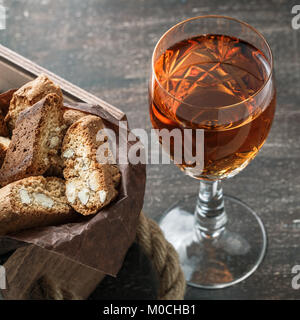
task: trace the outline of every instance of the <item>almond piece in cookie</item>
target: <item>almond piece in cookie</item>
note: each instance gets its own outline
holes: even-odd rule
[[[55,165],[56,158],[61,147],[63,131],[62,129],[63,123],[63,109],[61,100],[59,96],[55,94],[50,94],[37,103],[33,107],[23,111],[20,115],[16,124],[16,128],[14,129],[12,139],[8,149],[2,166],[0,170],[0,185],[3,186],[14,181],[30,176],[35,176],[44,174],[53,165]]]
[[[77,216],[68,204],[65,194],[65,184],[63,180],[58,178],[52,177],[45,178],[41,176],[30,177],[11,183],[0,190],[0,235],[4,235],[35,227],[40,227],[70,222]]]
[[[66,196],[71,206],[78,212],[84,215],[96,214],[100,209],[109,204],[117,195],[115,176],[120,174],[116,165],[112,170],[112,165],[104,163],[97,162],[97,149],[104,142],[100,142],[96,139],[98,131],[104,129],[103,123],[100,117],[89,115],[80,119],[71,125],[66,134],[63,143],[62,152],[62,156],[64,160],[64,176],[66,180]]]
[[[10,102],[10,106],[7,114],[5,120],[11,132],[14,129],[17,119],[20,113],[24,110],[32,106],[40,100],[46,96],[51,93],[56,93],[61,101],[63,100],[62,92],[60,88],[50,80],[48,76],[44,74],[42,74],[32,81],[27,83],[14,93],[12,98]]]
[[[1,167],[5,158],[6,153],[11,141],[9,138],[4,137],[0,137],[0,167]]]

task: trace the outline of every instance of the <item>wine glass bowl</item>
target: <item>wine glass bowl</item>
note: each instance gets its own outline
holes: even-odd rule
[[[273,71],[273,59],[269,45],[261,34],[248,24],[232,18],[220,16],[201,16],[184,21],[174,26],[161,37],[154,50],[152,60],[152,71],[149,83],[149,107],[152,126],[160,132],[159,137],[162,146],[170,155],[176,165],[188,175],[200,180],[200,191],[195,209],[192,200],[185,200],[171,208],[162,218],[161,226],[168,240],[173,243],[179,254],[188,283],[197,287],[214,288],[229,286],[242,280],[253,272],[261,261],[266,249],[266,234],[262,223],[253,210],[235,198],[223,196],[220,180],[234,176],[244,168],[255,157],[267,138],[274,116],[276,101],[276,94]],[[166,146],[161,132],[166,133],[171,139]]]
[[[177,29],[185,30],[182,25],[196,24],[195,29],[207,19],[214,25],[216,19],[222,19],[214,17],[202,17],[189,20],[174,27],[163,36],[156,46],[153,56],[153,74],[150,81],[150,114],[153,127],[157,129],[182,129],[187,128],[204,130],[204,143],[203,147],[204,167],[197,172],[190,169],[194,167],[182,161],[179,166],[187,173],[197,178],[215,180],[234,175],[247,165],[255,156],[265,141],[270,129],[275,109],[275,92],[272,74],[272,56],[267,43],[260,49],[241,39],[228,35],[213,34],[192,36],[183,31],[181,38]],[[227,19],[231,22],[227,25],[231,31],[231,26],[240,23],[235,20]],[[258,38],[255,43],[259,43]]]

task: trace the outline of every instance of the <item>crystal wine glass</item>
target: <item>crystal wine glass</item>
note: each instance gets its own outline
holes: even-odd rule
[[[188,175],[200,181],[200,191],[196,199],[187,197],[170,208],[164,215],[160,223],[166,237],[177,250],[188,284],[202,288],[223,288],[244,280],[255,271],[264,257],[267,241],[264,227],[259,217],[249,206],[234,197],[223,195],[221,180],[232,177],[242,170],[256,155],[264,143],[270,130],[275,110],[276,94],[274,81],[272,53],[268,44],[262,35],[251,26],[236,19],[222,16],[201,16],[184,21],[174,26],[161,37],[154,50],[152,60],[152,70],[149,86],[150,119],[159,136],[159,141],[178,167]],[[163,133],[169,137],[169,143],[164,143],[166,137]]]

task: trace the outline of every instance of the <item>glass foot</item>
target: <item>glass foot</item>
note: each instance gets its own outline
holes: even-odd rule
[[[178,203],[167,211],[161,219],[160,224],[166,238],[176,249],[179,255],[182,267],[188,284],[199,288],[214,289],[227,287],[237,283],[249,277],[257,268],[262,261],[266,251],[267,239],[264,227],[260,219],[252,209],[242,202],[237,199],[224,195],[225,208],[228,220],[225,229],[217,238],[209,239],[202,237],[200,233],[194,226],[194,208],[196,200],[195,197],[189,197]]]

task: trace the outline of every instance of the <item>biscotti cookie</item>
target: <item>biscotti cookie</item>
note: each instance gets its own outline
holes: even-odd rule
[[[47,75],[42,74],[32,81],[27,83],[14,93],[10,105],[9,110],[5,118],[5,119],[11,132],[14,128],[18,117],[21,112],[26,109],[32,106],[50,93],[56,93],[62,102],[63,99],[62,92],[60,88],[49,79]]]
[[[13,132],[12,140],[6,154],[4,162],[0,170],[0,185],[3,186],[11,182],[30,176],[35,176],[44,174],[50,168],[52,164],[55,165],[55,159],[58,153],[62,143],[63,109],[61,100],[59,96],[55,94],[49,94],[30,108],[21,113],[16,123],[16,127]]]
[[[9,138],[4,137],[0,137],[0,167],[1,167],[5,158],[6,153],[11,141]]]
[[[82,118],[88,115],[88,114],[82,111],[68,108],[65,108],[63,118],[64,116],[64,123],[66,128],[70,127],[73,123]],[[109,168],[113,177],[113,180],[116,187],[119,184],[121,176],[118,168],[115,164],[111,164]],[[104,139],[101,141],[106,141],[107,137],[103,137],[102,139]],[[112,159],[112,155],[110,154],[111,159]],[[99,139],[99,134],[98,137]]]
[[[64,167],[63,160],[61,156],[60,151],[59,154],[51,156],[51,165],[49,169],[42,175],[46,176],[53,176],[63,178],[63,171]]]
[[[8,112],[10,103],[11,99],[12,101],[13,94],[18,90],[14,89],[11,89],[11,90],[1,93],[0,94],[0,109],[3,115],[6,116]]]
[[[62,149],[62,155],[65,167],[64,172],[64,176],[66,180],[66,196],[71,206],[78,212],[84,215],[95,214],[100,209],[108,204],[117,196],[116,183],[114,180],[114,175],[120,175],[118,168],[112,169],[111,165],[98,163],[96,155],[98,147],[104,142],[97,141],[96,137],[99,130],[104,130],[102,119],[96,116],[88,115],[75,122],[68,130],[64,138]]]
[[[11,183],[0,190],[0,235],[3,235],[31,228],[44,226],[55,225],[60,223],[71,222],[75,216],[74,212],[67,202],[65,195],[65,184],[63,180],[58,178],[52,177],[45,178],[41,176],[30,177]]]
[[[88,114],[79,110],[72,109],[68,108],[65,108],[63,118],[64,118],[64,122],[67,128],[68,127],[69,127],[75,122],[81,118],[88,115]]]
[[[9,136],[9,133],[6,122],[5,121],[5,117],[2,111],[0,109],[0,136],[7,137]]]

